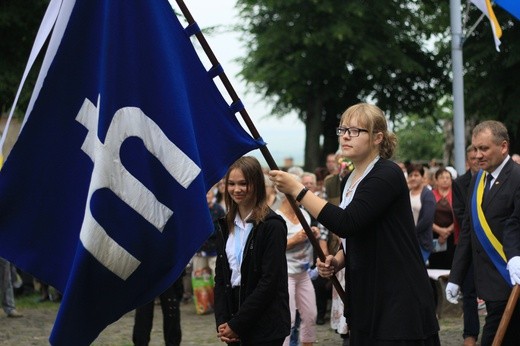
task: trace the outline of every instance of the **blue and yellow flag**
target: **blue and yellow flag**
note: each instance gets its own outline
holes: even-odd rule
[[[33,94],[34,104],[18,140],[0,174],[0,255],[65,294],[50,339],[53,345],[90,345],[104,328],[135,308],[154,299],[177,279],[192,256],[214,230],[206,200],[206,193],[225,173],[230,164],[244,154],[265,144],[252,138],[241,126],[199,58],[190,40],[190,34],[182,27],[168,0],[62,0],[58,6],[59,12],[39,79],[40,86]]]
[[[493,33],[495,43],[496,51],[500,51],[499,47],[501,43],[500,39],[502,35],[502,30],[493,10],[492,5],[490,0],[471,0],[471,2],[481,10],[486,16],[489,19]]]

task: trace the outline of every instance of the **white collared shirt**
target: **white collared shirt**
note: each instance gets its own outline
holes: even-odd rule
[[[244,249],[248,237],[253,227],[253,223],[249,223],[245,221],[250,217],[251,213],[243,220],[237,212],[234,222],[234,228],[232,232],[230,232],[226,245],[226,252],[230,268],[232,273],[231,276],[231,283],[232,287],[240,286],[241,282],[241,270],[240,272],[243,257]]]
[[[491,174],[493,178],[492,179],[490,185],[490,189],[492,188],[497,178],[500,174],[503,168],[508,161],[509,161],[510,157],[508,154],[506,157],[498,167],[492,172],[491,173],[487,172],[487,174]]]

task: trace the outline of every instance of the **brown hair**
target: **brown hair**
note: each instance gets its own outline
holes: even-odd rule
[[[420,164],[409,164],[407,168],[407,174],[410,175],[414,172],[418,172],[421,176],[424,176],[424,171],[425,173],[424,166]]]
[[[397,145],[397,137],[392,133],[388,131],[386,119],[384,113],[379,107],[365,103],[360,103],[350,107],[342,114],[340,123],[348,122],[354,118],[359,121],[361,125],[366,127],[369,132],[370,140],[374,140],[374,134],[381,132],[383,135],[383,139],[379,145],[379,154],[382,158],[387,159],[391,158]]]
[[[451,178],[453,178],[451,172],[447,169],[444,167],[440,167],[437,171],[436,169],[435,176],[436,181],[440,175],[446,172],[450,175]]]
[[[256,223],[263,221],[269,211],[267,200],[264,174],[260,164],[257,159],[251,156],[244,156],[233,163],[229,168],[224,178],[226,190],[225,197],[225,202],[228,212],[226,216],[226,220],[229,230],[232,231],[235,217],[238,211],[238,206],[227,192],[230,172],[236,169],[240,170],[243,174],[247,184],[247,192],[251,191],[255,196],[255,203],[250,220],[252,220]]]

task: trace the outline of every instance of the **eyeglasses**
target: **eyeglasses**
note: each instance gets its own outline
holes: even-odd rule
[[[364,129],[353,127],[348,128],[344,127],[337,127],[336,129],[336,133],[338,136],[342,136],[346,133],[348,133],[349,137],[357,137],[359,136],[361,132],[370,132],[366,129]]]

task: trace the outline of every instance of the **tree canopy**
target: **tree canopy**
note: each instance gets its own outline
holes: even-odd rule
[[[282,2],[270,0],[238,0],[246,34],[248,54],[244,61],[242,75],[249,84],[273,103],[273,114],[281,116],[289,110],[296,110],[306,127],[305,164],[309,169],[323,163],[325,154],[337,150],[337,140],[332,129],[337,125],[339,116],[347,106],[362,101],[374,102],[388,114],[390,120],[413,119],[409,115],[431,118],[437,127],[443,119],[437,118],[439,101],[451,96],[451,43],[448,2],[410,0],[405,2],[392,0],[382,2],[370,1],[290,0]],[[520,35],[518,22],[510,14],[495,5],[495,12],[504,31],[501,53],[497,53],[494,48],[491,30],[487,19],[480,23],[472,35],[465,40],[464,47],[465,116],[469,124],[486,119],[496,119],[504,122],[510,130],[512,151],[520,152],[519,84],[511,77],[519,75]],[[482,13],[468,1],[462,8],[467,14],[466,29],[475,23]]]
[[[28,0],[20,1],[0,0],[0,109],[0,114],[6,111],[12,104],[21,79],[38,29],[48,4],[50,0]],[[34,85],[36,74],[31,74],[21,95],[19,103],[24,109],[28,102]]]
[[[339,116],[349,105],[366,100],[374,100],[392,118],[405,112],[431,113],[441,95],[445,93],[449,84],[449,79],[438,60],[433,45],[429,50],[428,43],[447,35],[447,17],[440,14],[446,5],[431,1],[411,1],[405,2],[394,0],[381,2],[320,0],[290,0],[286,1],[258,0],[237,0],[245,25],[248,54],[244,61],[243,76],[256,90],[273,102],[275,114],[282,114],[288,110],[296,110],[306,125],[305,166],[310,168],[322,165],[326,154],[337,150],[338,143],[334,130],[338,123]],[[323,146],[318,145],[323,135]]]
[[[520,24],[514,17],[497,6],[494,6],[494,11],[503,30],[501,41],[500,52],[495,51],[489,20],[485,19],[477,26],[473,35],[467,37],[463,47],[464,60],[465,112],[466,119],[476,121],[491,119],[502,121],[508,129],[511,141],[511,152],[520,153],[520,84],[516,78],[520,77]],[[468,23],[475,23],[480,15],[480,11],[474,9],[470,14]]]

